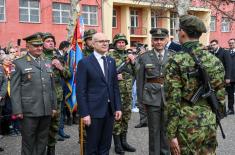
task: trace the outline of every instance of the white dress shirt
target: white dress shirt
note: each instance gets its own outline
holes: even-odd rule
[[[102,56],[106,56],[107,55],[102,55],[99,53],[95,51],[94,50],[94,55],[98,62],[101,68],[104,75],[105,75],[104,69],[104,65],[103,61]]]

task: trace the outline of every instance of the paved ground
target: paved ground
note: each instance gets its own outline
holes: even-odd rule
[[[147,155],[148,153],[148,133],[147,128],[135,129],[134,127],[138,122],[139,115],[137,113],[133,113],[131,121],[130,121],[128,137],[129,142],[134,145],[137,149],[137,152],[133,153],[126,153],[126,155]],[[226,140],[223,140],[221,136],[219,129],[218,131],[218,136],[219,146],[217,150],[217,155],[234,155],[235,153],[235,133],[234,135],[235,129],[235,116],[233,115],[223,119],[222,124],[224,128],[224,130],[226,134]],[[60,141],[56,147],[56,154],[59,155],[79,155],[79,146],[77,142],[78,138],[78,133],[77,126],[73,125],[74,126],[66,126],[66,132],[72,134],[70,135],[74,135],[69,139],[65,141],[61,142]],[[15,137],[5,136],[4,138],[0,140],[0,144],[5,148],[5,150],[2,154],[1,152],[0,155],[20,155],[20,137]],[[110,151],[110,155],[115,155],[113,147],[113,145]]]

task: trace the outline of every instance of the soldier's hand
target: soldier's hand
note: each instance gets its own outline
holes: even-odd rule
[[[129,62],[130,60],[133,65],[135,61],[135,55],[131,54],[127,54],[129,55],[127,56],[129,60]]]
[[[120,111],[116,111],[115,114],[115,120],[120,120],[122,115],[122,112]]]
[[[117,76],[118,80],[123,80],[123,78],[122,74],[118,74]]]
[[[16,118],[21,119],[23,119],[23,114],[16,114]]]
[[[228,84],[230,83],[230,79],[225,79],[225,83]]]
[[[0,96],[0,101],[4,98]]]
[[[52,61],[52,65],[56,68],[60,70],[63,70],[64,68],[60,61],[57,59],[53,59]]]
[[[87,126],[90,126],[91,122],[91,118],[89,114],[88,116],[83,117],[82,119],[83,123]]]
[[[171,154],[174,155],[180,155],[180,149],[179,145],[178,140],[177,138],[173,138],[172,140],[171,138],[170,145]]]
[[[57,111],[56,110],[52,110],[52,117],[55,117],[57,115]]]

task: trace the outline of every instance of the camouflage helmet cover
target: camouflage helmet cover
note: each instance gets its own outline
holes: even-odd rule
[[[113,45],[115,46],[117,42],[117,41],[121,40],[125,41],[126,45],[128,45],[128,42],[126,37],[123,33],[119,33],[115,35],[113,39]]]
[[[97,33],[98,32],[94,29],[87,29],[89,30],[85,30],[84,33],[83,40],[86,41],[86,39],[91,38],[92,38],[93,35]]]

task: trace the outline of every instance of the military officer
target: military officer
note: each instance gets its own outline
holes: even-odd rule
[[[92,36],[98,32],[94,29],[89,29],[85,31],[84,34],[83,38],[84,44],[84,49],[82,51],[84,55],[85,56],[89,56],[94,50],[92,43]]]
[[[63,93],[62,80],[68,80],[71,76],[70,70],[69,69],[67,65],[63,62],[64,57],[59,55],[60,54],[56,52],[55,47],[56,41],[55,43],[55,38],[52,34],[47,32],[42,34],[43,46],[43,56],[48,59],[52,61],[52,64],[55,82],[55,87],[57,99],[57,114],[56,116],[52,118],[50,126],[48,141],[48,144],[47,155],[55,155],[55,145],[57,141],[57,136],[61,139],[59,140],[63,140],[63,138],[69,138],[69,136],[68,135],[64,135],[64,137],[60,137],[62,136],[58,135],[59,125],[60,115],[61,103],[63,100]]]
[[[214,154],[217,146],[216,133],[216,118],[209,105],[207,99],[200,96],[198,100],[192,102],[192,98],[201,85],[201,80],[198,79],[197,72],[195,57],[199,60],[205,69],[209,76],[211,85],[214,90],[219,102],[218,106],[222,113],[224,107],[224,96],[225,91],[224,86],[224,70],[222,62],[206,50],[205,51],[200,43],[199,45],[199,39],[202,34],[206,32],[206,28],[202,20],[195,16],[189,15],[180,16],[180,23],[178,32],[179,40],[182,45],[182,51],[178,52],[169,58],[168,64],[166,66],[165,83],[167,104],[166,111],[168,117],[167,126],[167,134],[170,144],[171,152],[173,155],[208,154]]]
[[[126,46],[128,42],[125,35],[121,33],[120,34],[116,34],[113,39],[114,50],[110,53],[109,53],[111,57],[115,59],[117,67],[119,67],[123,62],[130,61],[126,67],[124,68],[122,72],[118,72],[118,77],[120,93],[121,97],[122,107],[122,117],[120,121],[115,121],[114,124],[113,131],[113,135],[115,147],[115,152],[118,154],[123,154],[125,150],[126,151],[131,152],[135,152],[136,150],[135,148],[127,143],[127,139],[128,123],[130,119],[131,115],[131,111],[132,95],[131,91],[132,89],[132,81],[133,77],[135,74],[135,65],[134,67],[135,56],[132,54],[128,54],[126,50]]]
[[[46,147],[48,139],[49,128],[51,117],[56,114],[56,98],[53,75],[51,61],[41,57],[43,50],[43,44],[41,36],[38,32],[25,38],[24,38],[28,52],[25,56],[19,58],[14,61],[15,69],[12,73],[11,86],[11,94],[15,94],[11,96],[12,108],[13,112],[17,117],[21,119],[20,123],[21,127],[22,141],[22,146],[21,155],[46,155]]]
[[[165,101],[163,87],[164,77],[164,73],[165,65],[171,52],[172,51],[165,50],[165,46],[167,42],[168,34],[168,30],[164,28],[154,28],[149,32],[152,36],[152,43],[153,49],[142,54],[139,58],[139,69],[137,73],[138,80],[137,87],[137,93],[138,101],[144,105],[146,110],[148,122],[149,136],[149,155],[161,155],[159,154],[169,155],[170,153],[165,133],[165,129],[164,106],[164,99]]]

